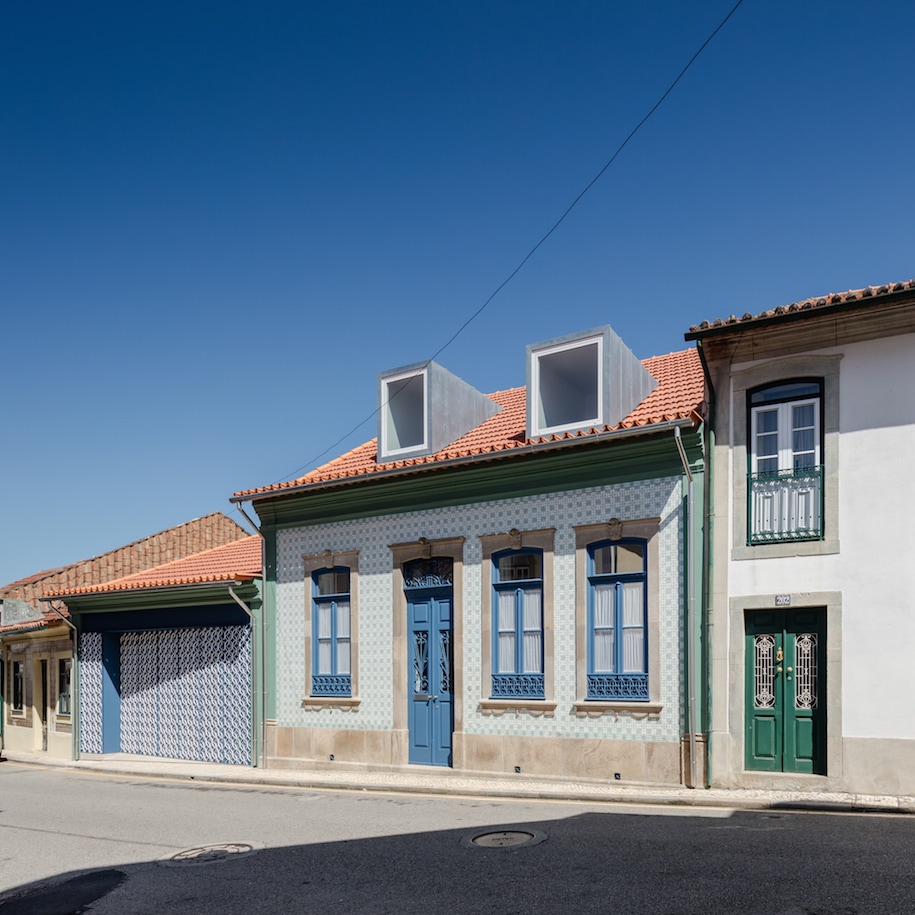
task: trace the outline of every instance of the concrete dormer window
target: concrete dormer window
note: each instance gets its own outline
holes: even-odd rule
[[[427,389],[425,368],[414,370],[382,378],[381,429],[380,452],[388,457],[427,449],[428,434],[426,400]]]
[[[435,454],[499,412],[501,408],[492,400],[433,361],[398,367],[379,375],[378,463]]]
[[[603,341],[602,337],[591,337],[532,351],[531,369],[535,407],[532,432],[534,436],[576,429],[586,425],[599,425],[603,411],[601,378]]]
[[[609,326],[599,328],[527,346],[527,433],[530,438],[616,426],[657,387],[657,382]]]

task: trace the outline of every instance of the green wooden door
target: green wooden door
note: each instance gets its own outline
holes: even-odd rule
[[[753,770],[824,774],[826,761],[825,742],[826,729],[825,626],[824,612],[818,608],[787,610],[748,611],[746,623],[746,704],[745,763],[747,769]]]

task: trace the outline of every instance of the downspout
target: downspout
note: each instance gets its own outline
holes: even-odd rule
[[[71,727],[71,757],[74,761],[79,760],[79,742],[78,738],[80,721],[80,706],[78,644],[78,630],[71,620],[67,618],[54,606],[52,601],[47,600],[47,607],[59,617],[73,632],[73,648],[71,658],[71,700],[72,704]]]
[[[712,533],[713,525],[713,463],[715,440],[716,395],[701,339],[696,339],[696,345],[705,380],[708,403],[708,414],[705,427],[705,457],[704,490],[705,523],[703,529],[704,582],[703,583],[703,625],[709,639],[708,615],[712,598],[714,557],[712,549],[713,543]],[[706,708],[707,734],[711,736],[712,707],[714,694],[712,689],[707,686],[706,693]],[[706,740],[706,756],[705,779],[706,787],[711,787],[711,763],[712,759],[711,740]]]
[[[687,550],[687,628],[688,632],[687,647],[687,662],[688,670],[687,685],[688,707],[687,711],[690,760],[690,788],[696,788],[697,784],[696,731],[697,733],[695,704],[697,688],[696,662],[698,654],[696,644],[694,584],[693,579],[694,553],[693,518],[693,480],[679,428],[675,426],[674,431],[675,442],[687,480],[687,515],[686,528]]]
[[[267,695],[266,640],[266,614],[267,610],[266,577],[266,539],[260,528],[245,511],[241,503],[236,503],[235,507],[261,540],[261,587],[260,640],[260,697],[259,708],[260,712],[259,733],[259,751],[257,755],[260,767],[264,767],[264,757],[266,741]],[[241,604],[240,600],[232,593],[230,587],[230,592],[235,600]],[[251,616],[250,610],[242,604],[244,610]]]
[[[264,638],[258,638],[257,634],[258,630],[257,619],[252,611],[234,591],[232,586],[228,586],[228,593],[237,604],[247,615],[251,623],[252,636],[255,642],[262,645]],[[255,760],[255,766],[263,767],[264,729],[265,718],[264,713],[264,692],[262,688],[261,695],[260,721],[258,726],[259,736],[257,743],[257,752],[254,756]],[[256,656],[257,644],[252,646],[252,657]],[[262,670],[261,678],[263,684],[264,678]]]

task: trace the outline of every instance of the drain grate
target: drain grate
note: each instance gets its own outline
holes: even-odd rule
[[[225,843],[208,845],[191,848],[166,857],[160,860],[160,863],[173,865],[204,864],[236,858],[254,852],[256,847],[250,843]]]
[[[476,847],[491,849],[514,848],[538,844],[546,839],[546,834],[535,830],[490,830],[485,832],[478,833],[464,840],[464,844]]]

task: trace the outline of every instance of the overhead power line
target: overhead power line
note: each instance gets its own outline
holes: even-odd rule
[[[516,266],[482,303],[434,353],[425,363],[432,362],[458,338],[475,319],[479,317],[500,292],[512,281],[536,252],[561,225],[581,200],[600,179],[639,131],[656,112],[706,48],[731,18],[745,0],[738,0],[732,8],[705,40],[662,94],[621,143],[602,167],[572,201],[548,230],[528,251]],[[295,478],[305,470],[315,466],[319,460],[351,436],[361,427],[376,417],[379,408],[375,407],[368,415],[309,462],[282,479]]]

